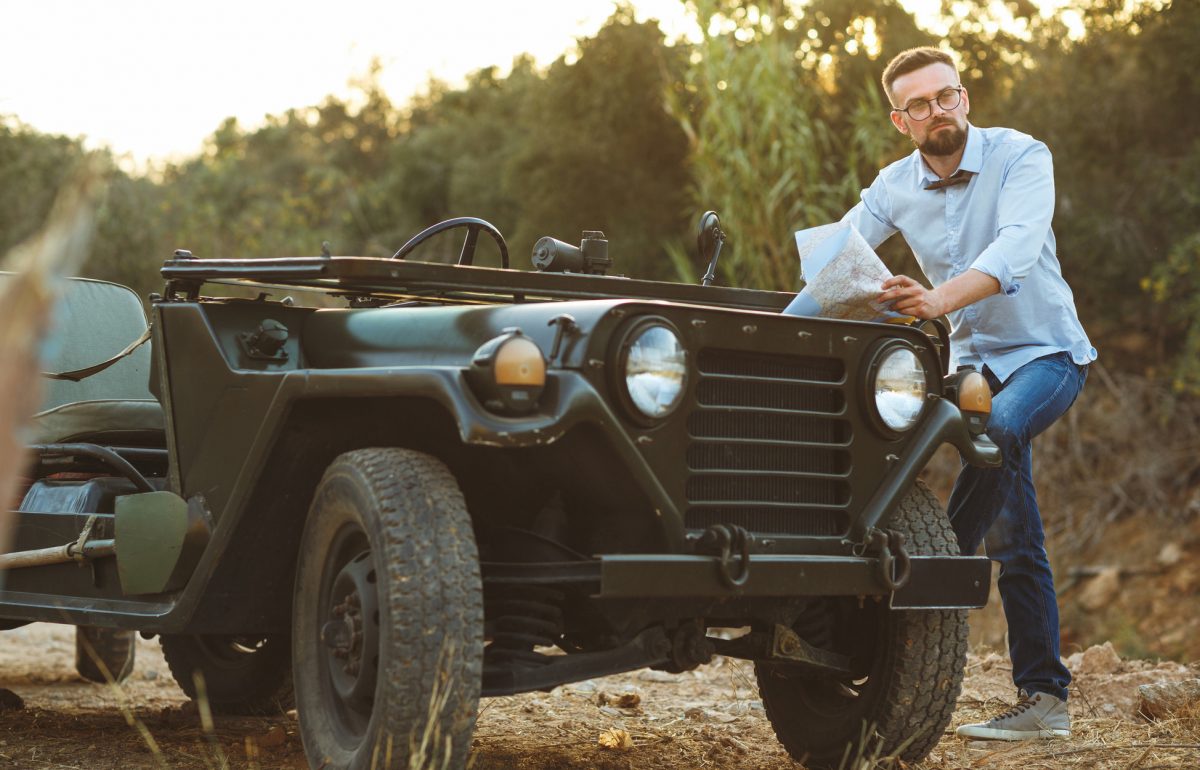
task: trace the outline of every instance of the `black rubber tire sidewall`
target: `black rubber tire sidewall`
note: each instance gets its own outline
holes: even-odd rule
[[[204,684],[204,696],[214,714],[247,716],[280,714],[290,709],[294,702],[291,681],[291,649],[287,635],[266,636],[264,645],[252,653],[220,654],[219,649],[234,643],[234,638],[225,636],[164,635],[159,638],[165,659],[177,684],[193,701],[201,697],[196,685],[196,671],[202,672]]]
[[[433,746],[421,766],[456,768],[465,767],[481,687],[483,636],[482,584],[471,521],[456,480],[439,460],[414,450],[378,448],[347,452],[329,466],[313,498],[299,553],[293,612],[293,643],[301,733],[310,765],[323,768],[410,767],[411,747],[431,726],[443,739],[450,736],[451,756],[445,757]],[[322,668],[319,630],[327,618],[320,617],[322,574],[328,567],[326,549],[346,526],[361,528],[365,532],[378,576],[376,583],[380,618],[380,659],[373,711],[359,744],[339,743],[340,726],[331,712],[328,676]],[[435,684],[445,702],[434,710],[429,705]]]

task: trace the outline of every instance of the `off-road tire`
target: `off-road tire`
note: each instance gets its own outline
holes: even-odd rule
[[[329,466],[313,497],[299,551],[293,615],[293,649],[300,732],[312,768],[465,768],[481,688],[483,639],[482,583],[471,520],[456,479],[438,459],[413,450],[372,447],[342,454]],[[337,646],[349,602],[347,575],[352,574],[361,612],[364,646],[357,651]],[[347,692],[348,681],[369,689],[369,698]],[[378,619],[373,626],[365,608],[373,607]]]
[[[78,626],[76,630],[76,647],[75,660],[76,670],[82,678],[95,683],[118,682],[125,680],[134,669],[136,654],[136,632],[131,630]]]
[[[951,718],[961,687],[968,640],[966,610],[894,611],[868,600],[863,610],[857,610],[857,600],[829,600],[829,612],[840,610],[843,620],[854,613],[871,613],[867,627],[873,630],[875,641],[865,682],[789,674],[778,665],[756,663],[756,673],[765,710],[777,736],[792,757],[813,769],[855,765],[855,760],[896,756],[909,763],[924,758],[940,739]],[[918,481],[885,526],[905,533],[908,553],[924,555],[958,555],[957,540],[942,506],[930,491]]]
[[[159,639],[164,657],[177,684],[193,700],[206,699],[213,714],[251,716],[281,714],[292,708],[294,703],[291,679],[291,648],[286,635],[259,637],[164,635]],[[199,680],[203,681],[203,695],[198,685]]]

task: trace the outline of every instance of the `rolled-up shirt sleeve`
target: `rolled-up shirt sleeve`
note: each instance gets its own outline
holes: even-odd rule
[[[996,237],[969,266],[996,279],[1005,295],[1013,296],[1019,291],[1023,280],[1038,261],[1052,221],[1055,202],[1052,157],[1044,143],[1036,142],[1013,159],[1006,172],[998,200]]]
[[[883,177],[878,175],[870,187],[862,191],[859,202],[844,215],[841,221],[849,221],[859,232],[872,248],[876,248],[897,231],[891,213],[891,203]]]

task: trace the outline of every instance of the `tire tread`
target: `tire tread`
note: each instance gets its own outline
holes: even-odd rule
[[[95,683],[105,683],[111,680],[117,683],[124,681],[132,672],[135,664],[136,650],[136,631],[99,627],[77,626],[76,631],[76,670],[82,678]]]
[[[206,668],[208,653],[197,637],[185,635],[162,635],[160,640],[163,656],[173,677],[180,688],[191,700],[197,700],[199,695],[194,676],[197,668],[204,673],[206,685],[205,695],[213,714],[236,716],[269,716],[282,714],[294,706],[290,652],[286,636],[276,642],[276,646],[247,655],[246,664],[234,675]]]
[[[377,721],[376,743],[382,755],[390,754],[396,767],[408,767],[413,742],[430,729],[439,735],[425,760],[438,767],[464,767],[469,750],[482,678],[483,616],[482,582],[471,520],[456,479],[440,460],[415,450],[392,448],[365,448],[343,453],[329,466],[315,496],[310,516],[319,515],[323,490],[338,488],[342,480],[364,493],[375,509],[382,554],[375,561],[387,571],[379,592],[381,618],[391,617],[380,649],[382,686],[386,686],[386,710]],[[437,688],[445,702],[431,725],[431,695]],[[371,753],[360,751],[354,765],[371,766]],[[438,755],[447,735],[451,738],[449,756]]]
[[[889,668],[883,672],[885,692],[867,720],[877,743],[866,734],[867,745],[856,746],[863,756],[873,753],[881,757],[896,756],[907,763],[921,760],[936,746],[952,716],[961,688],[968,644],[968,629],[965,610],[894,610],[888,638]],[[937,498],[919,481],[894,511],[888,526],[906,533],[906,547],[910,553],[926,555],[958,555],[957,538]],[[813,754],[803,735],[793,734],[795,692],[771,680],[768,669],[759,664],[756,668],[764,709],[778,739],[793,758],[809,762],[812,767],[838,766],[841,756]],[[855,745],[851,745],[848,757],[855,758]]]

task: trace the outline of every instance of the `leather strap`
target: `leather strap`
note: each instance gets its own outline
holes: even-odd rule
[[[120,352],[108,360],[84,368],[58,373],[51,373],[43,372],[42,376],[50,379],[77,382],[100,372],[112,366],[135,350],[150,339],[153,328],[148,326],[144,333],[137,339]]]

